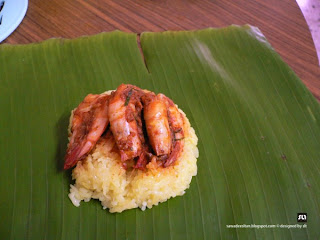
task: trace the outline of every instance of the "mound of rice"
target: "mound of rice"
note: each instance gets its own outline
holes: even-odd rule
[[[121,212],[125,210],[139,207],[144,210],[167,200],[172,197],[183,195],[191,182],[192,177],[197,174],[197,158],[199,154],[197,146],[198,139],[194,131],[184,113],[180,110],[184,117],[185,121],[184,128],[185,136],[184,140],[185,142],[183,151],[175,163],[167,168],[159,167],[156,162],[151,161],[147,166],[146,171],[136,169],[130,170],[123,169],[119,154],[114,150],[115,143],[112,137],[102,137],[88,156],[83,161],[79,161],[72,173],[75,184],[71,185],[69,197],[75,206],[79,206],[82,200],[88,202],[91,198],[100,200],[104,209],[108,208],[110,212]]]

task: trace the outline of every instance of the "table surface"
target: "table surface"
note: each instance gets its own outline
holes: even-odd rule
[[[222,27],[234,24],[240,25],[247,24],[257,26],[263,33],[274,48],[302,80],[317,99],[320,100],[320,70],[313,41],[310,32],[303,16],[295,0],[239,0],[235,1],[227,0],[107,0],[75,0],[71,1],[59,0],[44,1],[40,0],[29,0],[29,7],[25,19],[13,34],[6,39],[3,43],[21,44],[37,42],[54,37],[74,38],[84,35],[89,35],[117,29],[123,31],[140,33],[144,31],[189,30],[200,29],[210,27]]]

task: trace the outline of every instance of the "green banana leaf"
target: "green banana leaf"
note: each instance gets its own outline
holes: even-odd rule
[[[142,33],[141,40],[142,57],[137,42],[137,34],[116,31],[72,40],[52,39],[39,43],[27,45],[10,45],[4,44],[0,46],[0,157],[0,239],[202,239],[319,239],[320,201],[320,105],[294,73],[272,48],[258,29],[248,26],[232,26],[226,28],[184,32]],[[67,129],[70,111],[89,93],[100,93],[117,87],[121,83],[129,83],[157,92],[161,92],[172,98],[187,115],[199,138],[198,174],[184,196],[175,198],[145,211],[135,209],[115,214],[102,209],[99,201],[93,200],[75,208],[68,197],[72,171],[62,171],[67,142]],[[297,223],[297,213],[307,213],[307,223]]]

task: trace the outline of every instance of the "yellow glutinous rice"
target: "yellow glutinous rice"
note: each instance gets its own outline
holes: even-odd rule
[[[185,118],[184,130],[185,134],[183,151],[175,163],[167,168],[159,167],[156,162],[151,161],[147,166],[146,171],[136,169],[128,170],[123,168],[118,152],[114,150],[115,148],[115,143],[112,137],[102,137],[99,141],[96,146],[84,160],[78,162],[72,173],[75,184],[71,185],[69,197],[75,206],[79,206],[82,199],[86,202],[92,198],[100,200],[104,209],[108,208],[110,212],[121,212],[125,210],[139,207],[144,210],[167,200],[172,197],[183,195],[191,182],[192,177],[197,174],[197,163],[198,151],[197,144],[198,140],[194,130],[191,126],[184,113],[180,110]]]

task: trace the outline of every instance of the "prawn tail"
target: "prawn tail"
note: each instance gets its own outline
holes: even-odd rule
[[[66,170],[75,166],[79,159],[80,151],[81,153],[81,148],[80,146],[76,146],[68,151],[66,157],[65,156],[64,170]]]

